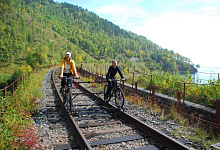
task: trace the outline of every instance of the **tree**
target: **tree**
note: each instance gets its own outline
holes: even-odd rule
[[[91,12],[80,7],[65,3],[55,3],[51,0],[20,0],[16,1],[12,0],[8,1],[2,0],[0,11],[2,15],[0,18],[0,29],[2,37],[1,39],[0,48],[1,53],[0,60],[3,61],[13,57],[17,60],[21,61],[25,60],[33,67],[40,65],[50,64],[52,62],[60,62],[60,60],[63,56],[63,52],[69,50],[77,51],[78,53],[73,57],[77,61],[85,61],[89,62],[94,60],[93,58],[100,60],[108,60],[113,58],[124,61],[126,57],[129,61],[129,57],[139,57],[139,60],[152,69],[156,69],[161,68],[167,71],[171,69],[184,69],[194,68],[189,59],[166,49],[162,48],[145,37],[122,29],[118,26],[107,20],[102,18]],[[51,46],[49,40],[54,39],[54,47]],[[28,48],[32,48],[30,52],[26,52]],[[82,58],[75,57],[81,55]],[[29,56],[36,57],[38,58],[32,58]],[[171,67],[173,64],[174,68]]]

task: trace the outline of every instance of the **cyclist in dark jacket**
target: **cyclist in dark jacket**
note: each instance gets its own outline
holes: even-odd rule
[[[112,66],[109,67],[108,72],[106,75],[106,78],[108,82],[107,94],[106,95],[108,96],[111,90],[111,88],[114,84],[111,79],[116,79],[115,74],[116,76],[117,71],[118,72],[123,80],[124,80],[124,77],[120,69],[117,65],[117,61],[115,60],[112,61]],[[105,98],[107,98],[106,96]]]

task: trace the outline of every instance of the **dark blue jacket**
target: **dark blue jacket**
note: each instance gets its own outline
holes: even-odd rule
[[[113,68],[113,66],[110,66],[108,70],[108,73],[106,75],[107,82],[109,79],[114,79],[117,72],[120,74],[121,78],[125,78],[124,77],[119,67],[117,65],[116,68]]]

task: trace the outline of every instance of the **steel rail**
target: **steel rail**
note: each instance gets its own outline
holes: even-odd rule
[[[98,103],[108,108],[110,108],[106,110],[115,113],[122,118],[123,118],[130,123],[134,125],[135,125],[135,127],[143,132],[157,140],[161,143],[167,147],[172,150],[189,150],[191,149],[178,141],[157,130],[134,117],[110,104],[105,102],[104,100],[97,95],[95,95],[89,90],[81,86],[78,87],[86,93],[92,94],[90,95],[94,98],[95,98]],[[64,113],[66,118],[68,119],[68,123],[70,124],[71,128],[73,131],[77,141],[81,149],[92,149],[92,148],[89,143],[85,137],[82,133],[75,120],[71,115],[69,115],[64,106],[61,100],[61,96],[58,91],[57,87],[56,87],[54,79],[53,78],[53,82],[56,89],[57,93],[60,98],[59,102]],[[55,68],[54,72],[56,70]]]
[[[190,150],[190,148],[176,140],[157,130],[141,121],[136,118],[135,118],[127,113],[126,113],[122,110],[118,109],[114,106],[110,104],[105,102],[103,99],[98,96],[93,94],[92,96],[96,99],[98,103],[105,106],[106,107],[111,108],[107,110],[115,113],[122,118],[123,118],[127,121],[132,124],[137,128],[143,132],[147,134],[160,142],[170,149],[175,150]],[[86,89],[81,86],[79,87],[87,93],[92,93],[90,90]]]

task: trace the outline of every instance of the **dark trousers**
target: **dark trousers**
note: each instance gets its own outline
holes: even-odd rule
[[[64,87],[65,87],[66,83],[67,83],[67,79],[65,77],[63,78],[62,78],[61,82],[61,86]],[[69,77],[72,76],[72,73],[63,73],[63,76],[69,76]],[[71,82],[71,84],[72,84],[72,83]]]
[[[116,81],[108,81],[107,95],[109,95],[111,91],[111,89],[116,83]]]

